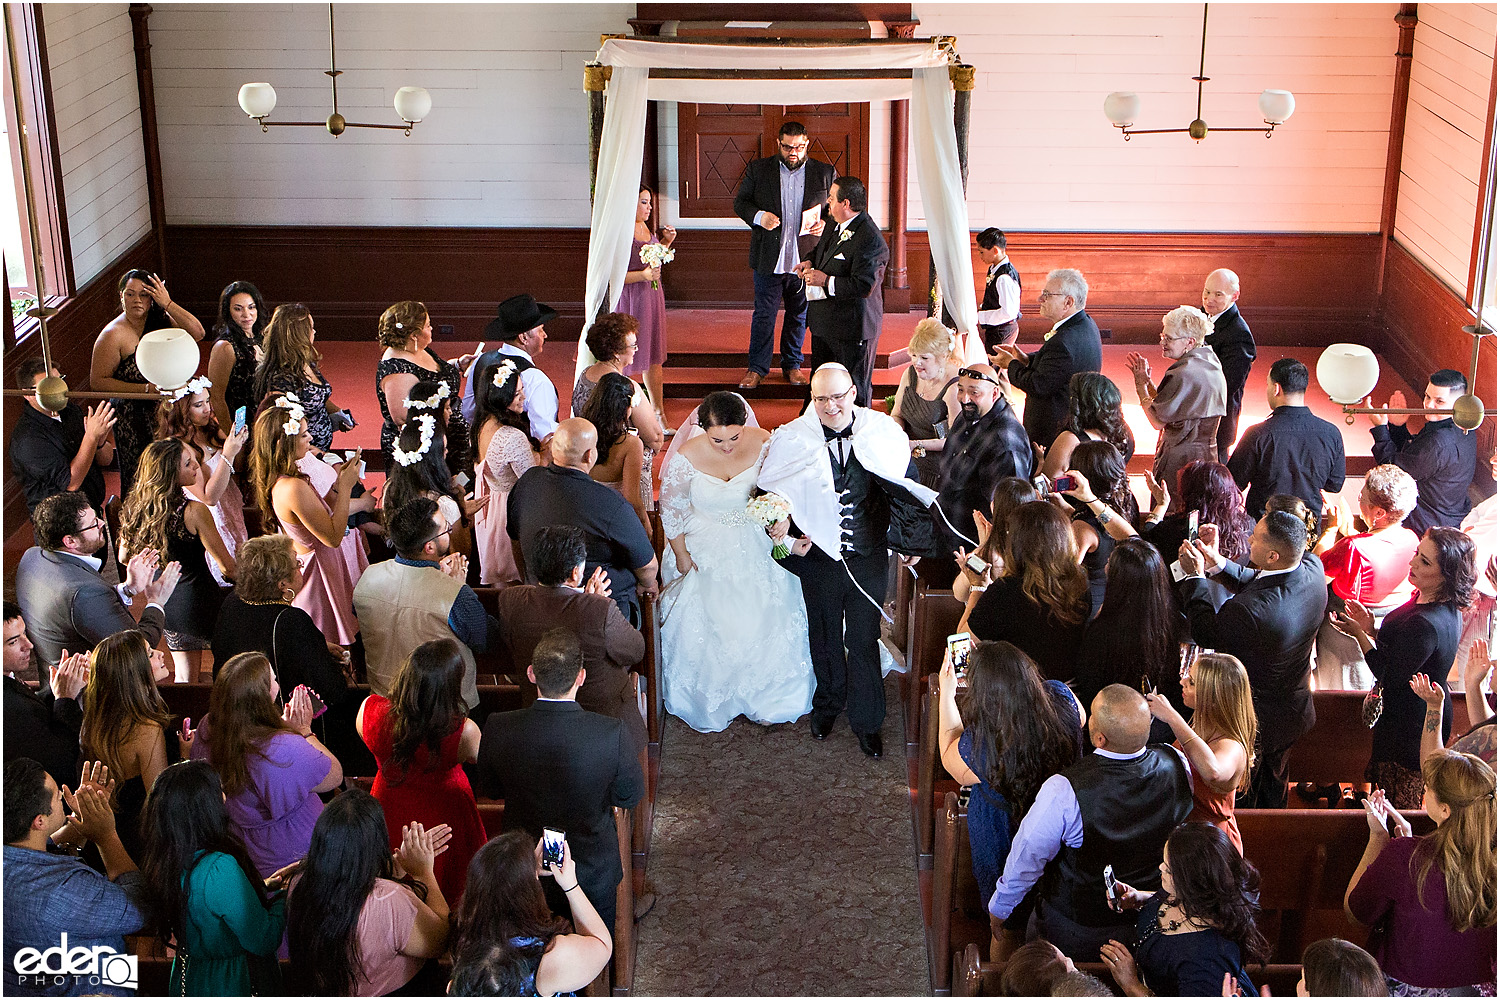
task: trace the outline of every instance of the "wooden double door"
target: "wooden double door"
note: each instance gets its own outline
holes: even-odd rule
[[[869,104],[865,102],[795,106],[773,105],[678,104],[679,136],[680,216],[694,218],[733,218],[733,199],[749,162],[777,152],[777,134],[786,120],[800,121],[806,128],[810,144],[809,157],[833,164],[837,175],[853,175],[869,183]]]

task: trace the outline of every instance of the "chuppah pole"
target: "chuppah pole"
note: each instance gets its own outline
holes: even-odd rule
[[[592,204],[596,187],[599,157],[605,113],[605,90],[612,68],[594,63],[585,65],[584,88],[589,98],[589,145],[590,199]]]

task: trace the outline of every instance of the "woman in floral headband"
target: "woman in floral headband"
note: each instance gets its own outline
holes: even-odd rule
[[[469,556],[472,570],[477,580],[477,559],[473,559],[472,512],[483,505],[483,500],[468,500],[455,484],[445,459],[444,425],[437,416],[418,409],[410,409],[406,422],[391,448],[392,461],[387,470],[386,482],[382,493],[381,510],[391,515],[413,498],[424,495],[438,502],[452,530],[450,541],[451,551]]]
[[[275,396],[256,418],[250,463],[256,499],[266,531],[282,530],[292,539],[303,573],[303,583],[292,603],[306,612],[329,640],[346,647],[352,644],[359,630],[351,599],[355,580],[341,551],[347,535],[360,545],[359,534],[347,531],[351,492],[358,479],[360,459],[358,451],[336,468],[336,481],[326,495],[320,495],[298,464],[312,449],[305,410],[295,396]]]
[[[448,454],[454,457],[453,472],[465,471],[470,463],[470,429],[456,405],[460,392],[462,373],[475,358],[471,353],[450,362],[443,359],[431,348],[432,326],[427,310],[421,301],[404,300],[388,307],[378,321],[377,338],[385,349],[376,370],[377,395],[382,415],[381,446],[388,470],[392,468],[391,456],[392,444],[406,421],[410,406],[436,413],[437,407],[448,401],[445,434]],[[435,392],[418,393],[416,386],[421,381],[438,382],[442,388],[441,396]]]
[[[475,469],[476,495],[487,497],[486,504],[474,514],[475,545],[480,564],[481,582],[489,586],[503,586],[521,580],[506,527],[507,497],[520,476],[539,462],[538,445],[530,436],[530,422],[525,410],[526,397],[515,362],[502,357],[500,363],[488,369],[489,381],[476,388],[477,461]]]
[[[194,483],[183,488],[186,495],[209,508],[218,531],[231,558],[248,535],[243,514],[244,503],[233,466],[249,438],[249,427],[244,427],[234,434],[225,433],[215,415],[211,400],[212,388],[207,377],[199,376],[175,392],[172,399],[159,403],[157,419],[157,439],[173,438],[182,441],[194,454],[199,468]],[[220,586],[231,586],[215,562],[210,561],[208,568]]]

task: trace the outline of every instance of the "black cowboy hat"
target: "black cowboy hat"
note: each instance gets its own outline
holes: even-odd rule
[[[512,297],[500,303],[497,309],[497,316],[486,325],[483,336],[487,340],[509,341],[526,332],[557,318],[558,313],[547,305],[538,303],[532,295],[524,293]]]

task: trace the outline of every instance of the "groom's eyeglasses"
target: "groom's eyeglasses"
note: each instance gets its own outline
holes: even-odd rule
[[[826,405],[830,402],[840,400],[846,398],[855,391],[855,387],[852,386],[843,392],[831,395],[817,396],[811,396],[811,402],[819,407]]]

